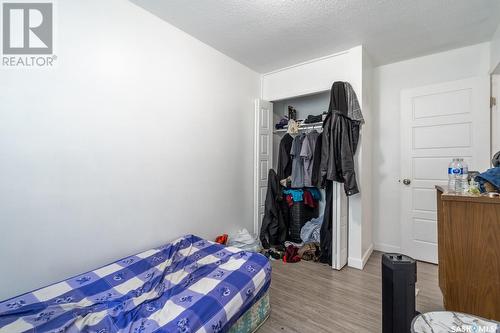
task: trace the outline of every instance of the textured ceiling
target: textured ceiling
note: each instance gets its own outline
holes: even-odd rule
[[[378,65],[490,40],[500,20],[500,0],[161,0],[129,0],[207,44],[259,72],[266,72],[363,44],[374,62]]]

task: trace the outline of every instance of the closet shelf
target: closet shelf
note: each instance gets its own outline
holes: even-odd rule
[[[301,123],[299,126],[299,131],[305,130],[316,129],[322,129],[323,122],[319,122],[315,123],[311,123],[305,124]],[[286,128],[274,130],[273,134],[274,133],[278,133],[287,132],[288,128],[289,127],[284,127]]]

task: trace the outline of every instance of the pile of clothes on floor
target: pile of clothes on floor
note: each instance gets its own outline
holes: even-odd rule
[[[302,260],[318,262],[321,258],[320,237],[321,226],[323,222],[323,216],[314,218],[307,222],[302,228],[300,232],[301,242],[297,243],[289,241],[285,241],[283,245],[276,246],[260,251],[267,257],[273,260],[282,260],[286,263],[294,263]]]
[[[321,255],[321,251],[319,242],[300,243],[300,244],[286,241],[284,246],[279,246],[274,248],[264,249],[260,252],[272,260],[281,260],[286,263],[294,263],[298,262],[302,260],[309,261],[319,262]]]

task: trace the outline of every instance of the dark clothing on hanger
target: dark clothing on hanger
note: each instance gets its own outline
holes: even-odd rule
[[[333,83],[331,91],[331,96],[328,114],[331,114],[335,111],[339,111],[343,115],[352,120],[353,146],[354,153],[356,152],[357,146],[359,140],[360,126],[364,122],[356,95],[350,83],[338,81]],[[323,123],[323,127],[328,118],[328,115]]]
[[[270,168],[268,176],[268,184],[265,205],[264,216],[262,222],[260,233],[260,239],[264,248],[269,248],[270,245],[281,245],[286,241],[287,230],[284,213],[282,209],[283,204],[281,198],[281,193],[279,181],[275,171]]]
[[[332,229],[333,213],[332,209],[333,199],[333,182],[327,179],[325,193],[326,191],[326,199],[324,215],[324,219],[321,227],[320,234],[320,245],[321,251],[320,262],[327,263],[331,266],[332,264]]]
[[[322,133],[320,133],[316,141],[316,143],[313,156],[313,164],[312,168],[311,179],[312,185],[316,187],[320,187],[322,186],[322,182],[320,169],[321,163],[321,159],[322,137]]]
[[[354,144],[352,120],[335,111],[323,128],[323,140],[321,152],[321,176],[328,180],[332,180],[340,183],[344,183],[344,187],[345,193],[349,196],[359,192],[354,169]]]
[[[312,181],[312,173],[314,161],[314,156],[316,144],[319,134],[315,129],[311,132],[307,133],[302,145],[300,156],[303,160],[304,170],[304,187],[310,187],[315,186]]]
[[[338,81],[333,83],[331,91],[331,95],[329,107],[329,113],[335,110],[338,111],[347,116],[348,110],[347,98],[345,88],[344,82]]]
[[[353,155],[357,150],[357,148],[359,140],[360,130],[361,124],[359,121],[351,120],[352,141]]]
[[[293,137],[290,134],[286,133],[283,137],[280,142],[279,149],[278,160],[277,175],[279,180],[285,179],[291,175],[292,171],[292,159],[290,153],[293,141]]]
[[[364,119],[362,113],[357,97],[357,96],[353,88],[348,82],[344,82],[344,86],[346,95],[347,105],[347,117],[351,119],[351,120],[358,121],[362,124],[364,123]]]
[[[305,186],[304,164],[304,160],[301,156],[301,152],[304,141],[306,137],[306,133],[301,133],[294,138],[291,149],[292,162],[292,166],[291,181],[292,181],[291,188],[301,188]]]
[[[358,101],[355,93],[350,84],[341,82],[335,82],[332,86],[329,110],[327,117],[323,123],[323,130],[321,144],[321,152],[320,179],[326,183],[326,198],[324,218],[320,233],[320,238],[321,254],[320,261],[332,265],[332,252],[333,192],[334,186],[333,181],[344,183],[344,190],[348,196],[355,194],[359,192],[356,180],[354,166],[354,157],[358,144],[361,124],[364,120],[362,116]]]
[[[354,166],[354,157],[359,138],[359,122],[349,119],[347,115],[348,107],[343,82],[335,82],[332,87],[329,113],[323,124],[323,129],[321,153],[321,163],[320,170],[322,180],[331,180],[343,183],[345,191],[348,196],[355,194],[359,192],[356,180]]]

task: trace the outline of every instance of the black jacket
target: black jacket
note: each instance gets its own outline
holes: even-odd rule
[[[321,187],[322,183],[320,165],[321,167],[321,161],[322,139],[322,134],[321,132],[319,136],[318,136],[314,150],[313,160],[313,164],[311,176],[311,181],[313,186],[317,187]]]
[[[285,243],[287,231],[282,210],[280,208],[280,184],[276,172],[270,168],[268,176],[268,184],[266,197],[264,214],[259,237],[264,248],[269,248],[269,245],[280,245]]]
[[[323,124],[323,131],[321,153],[321,167],[320,165],[321,176],[323,180],[330,180],[343,183],[345,191],[348,196],[359,193],[359,191],[356,180],[354,165],[354,156],[358,145],[360,122],[347,118],[347,104],[343,82],[335,82],[332,87],[329,113]]]
[[[288,133],[283,136],[280,142],[279,148],[278,161],[278,165],[277,169],[278,179],[281,180],[286,178],[290,176],[292,172],[292,161],[290,153],[293,141],[293,137]]]

